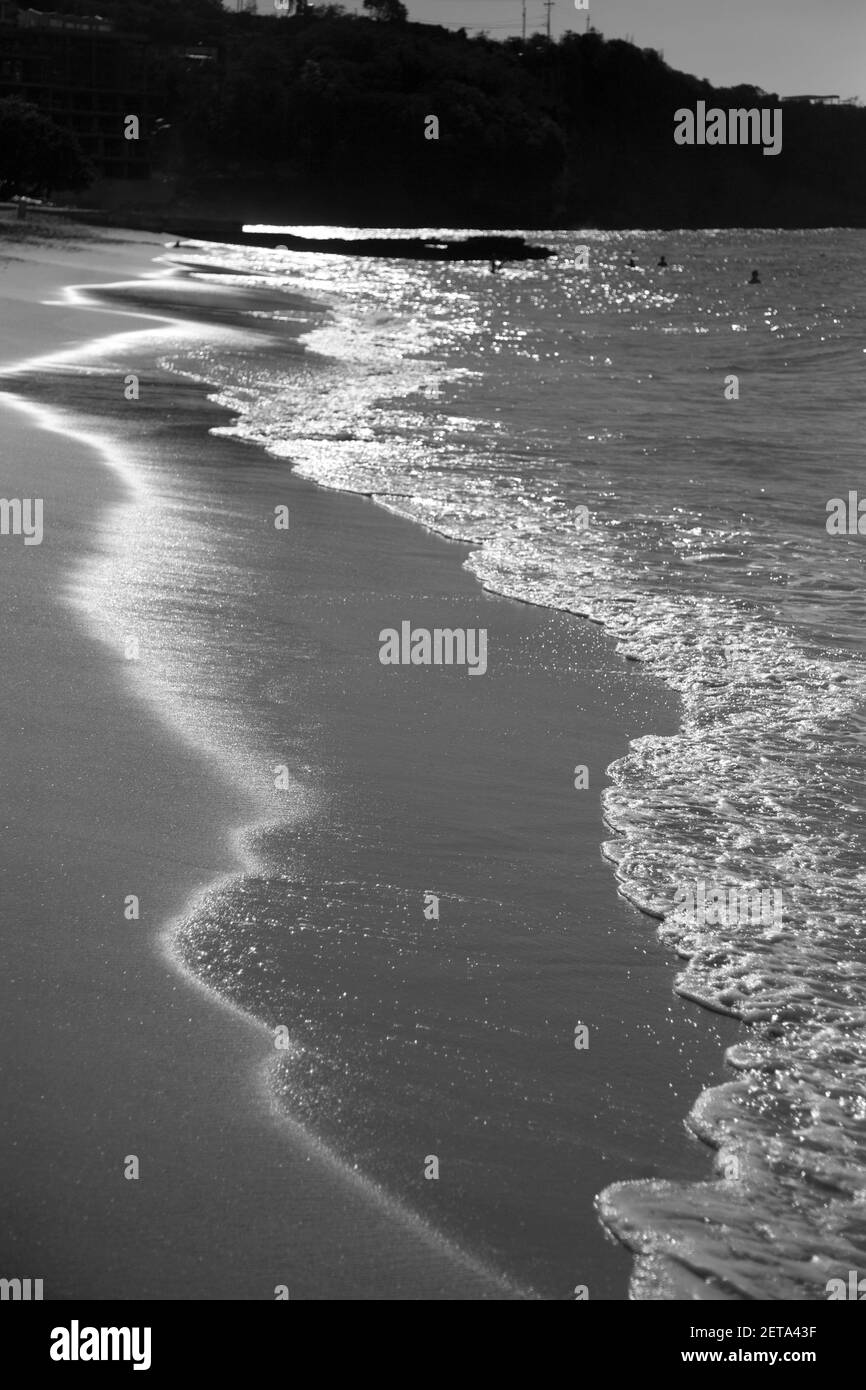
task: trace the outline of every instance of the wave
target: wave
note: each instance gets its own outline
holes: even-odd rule
[[[323,486],[365,493],[392,511],[473,547],[465,563],[485,587],[507,597],[579,614],[605,625],[624,654],[661,676],[682,698],[682,727],[675,736],[635,738],[627,756],[611,766],[602,808],[613,837],[604,845],[623,895],[660,922],[659,932],[685,962],[675,985],[680,995],[747,1024],[748,1039],[727,1051],[732,1081],[702,1092],[687,1122],[717,1153],[717,1180],[689,1186],[655,1180],[609,1186],[597,1199],[600,1218],[636,1255],[634,1298],[822,1299],[828,1279],[866,1262],[866,974],[863,919],[866,666],[859,650],[862,548],[844,542],[830,554],[820,528],[799,520],[815,502],[802,476],[797,517],[782,493],[759,510],[746,483],[757,475],[772,483],[785,462],[743,429],[717,487],[708,442],[716,420],[703,406],[704,425],[672,460],[643,400],[612,427],[611,395],[624,380],[647,382],[660,366],[641,346],[657,330],[671,340],[675,380],[710,329],[668,289],[640,292],[609,268],[604,322],[596,283],[580,307],[590,346],[530,270],[514,276],[509,303],[486,298],[506,292],[466,273],[431,286],[429,270],[300,267],[289,259],[292,286],[331,296],[332,321],[308,334],[304,381],[286,386],[277,358],[232,356],[224,346],[202,345],[168,357],[160,365],[207,382],[238,418],[227,431],[262,445]],[[769,371],[764,333],[779,334],[810,371],[839,370],[851,356],[842,338],[817,353],[810,339],[818,310],[757,312],[730,299],[718,311],[728,329],[744,333]],[[563,354],[566,335],[574,343],[588,403],[579,450],[563,444],[572,419],[550,419],[563,374],[548,393],[543,369]],[[528,383],[517,407],[494,366],[506,343]],[[724,262],[723,237],[682,238],[682,256]],[[717,497],[712,506],[681,501],[686,467]],[[757,894],[774,894],[775,914],[719,910],[718,902],[747,902]],[[798,429],[776,402],[778,447],[798,448]],[[716,901],[716,910],[696,914],[690,885]],[[447,301],[448,324],[426,313],[437,293]],[[685,403],[668,429],[695,429]],[[602,237],[598,254],[612,259],[619,243]],[[829,496],[835,481],[828,471],[815,495]],[[516,324],[513,304],[521,295],[527,318]],[[473,333],[483,337],[483,353],[466,349]],[[821,392],[803,389],[814,412]],[[678,306],[682,322],[659,322]]]

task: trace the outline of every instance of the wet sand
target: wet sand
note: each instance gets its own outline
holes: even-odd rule
[[[635,1177],[706,1178],[712,1158],[681,1126],[691,1099],[713,1074],[736,1027],[672,998],[673,962],[655,941],[652,923],[620,899],[600,853],[603,771],[637,733],[675,728],[676,702],[629,664],[591,624],[486,595],[459,565],[465,552],[355,497],[325,492],[288,474],[286,463],[205,431],[226,418],[206,403],[203,390],[156,372],[152,351],[124,343],[122,365],[141,374],[142,398],[131,415],[113,379],[52,373],[17,383],[27,401],[51,399],[82,432],[122,441],[126,478],[90,444],[41,428],[32,408],[2,399],[5,495],[45,498],[45,543],[3,537],[3,674],[7,756],[3,792],[6,980],[1,1040],[9,1067],[1,1176],[11,1216],[1,1241],[7,1274],[45,1278],[47,1298],[271,1298],[282,1283],[295,1299],[465,1299],[531,1296],[526,1286],[511,1287],[434,1235],[435,1205],[425,1226],[326,1155],[273,1109],[262,1079],[273,1053],[270,1033],[179,973],[164,956],[164,926],[206,885],[244,867],[234,831],[261,819],[275,750],[273,729],[284,728],[293,781],[337,810],[305,854],[378,882],[397,867],[403,880],[446,884],[455,895],[494,865],[497,896],[570,902],[569,935],[581,933],[579,978],[562,940],[572,1016],[587,1020],[603,1045],[589,1049],[578,1124],[586,1138],[578,1188],[573,1279],[599,1298],[625,1298],[631,1258],[599,1228],[592,1198],[608,1182]],[[228,648],[238,674],[227,701],[209,709],[207,689],[184,689],[184,711],[208,733],[200,745],[157,699],[162,675],[124,661],[115,634],[99,642],[67,598],[87,599],[81,561],[104,558],[110,574],[123,573],[115,520],[136,507],[131,485],[137,474],[155,500],[178,508],[178,477],[193,565],[186,597],[194,602],[204,574],[220,600],[189,618]],[[32,300],[71,280],[118,280],[152,268],[153,247],[131,244],[64,254],[41,250],[3,273],[4,364],[98,334],[137,331],[142,320],[80,308],[38,309]],[[378,664],[376,635],[389,615],[425,626],[486,626],[495,644],[495,665],[483,680],[424,686]],[[221,628],[225,618],[255,620],[273,638],[270,680],[249,666],[243,620]],[[178,316],[229,323],[234,305],[200,294],[193,311],[187,286],[176,298]],[[278,499],[291,504],[291,547],[262,542],[262,523]],[[156,593],[142,667],[173,641]],[[578,761],[590,766],[590,792],[575,792],[569,772]],[[231,747],[239,707],[252,726],[236,758]],[[124,920],[127,895],[141,898],[140,921]],[[533,978],[530,943],[516,991]],[[131,1154],[141,1162],[138,1182],[123,1177]]]

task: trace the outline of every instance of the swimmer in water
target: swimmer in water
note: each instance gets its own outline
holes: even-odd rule
[[[633,258],[630,258],[628,262],[628,267],[631,268],[635,268],[636,263],[635,262]]]
[[[750,285],[754,285],[761,284],[761,282],[757,268],[752,271],[752,275],[750,281],[748,282]]]
[[[668,264],[664,255],[662,255],[658,263],[658,268],[667,268]]]

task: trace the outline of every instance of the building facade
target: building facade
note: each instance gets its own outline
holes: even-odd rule
[[[39,12],[0,0],[0,97],[17,96],[36,106],[58,125],[72,132],[100,179],[147,180],[151,173],[148,135],[150,119],[146,42],[115,32],[111,22],[98,16],[87,17]],[[138,116],[139,139],[126,139],[124,133],[127,116]]]

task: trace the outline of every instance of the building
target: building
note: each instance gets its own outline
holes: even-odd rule
[[[817,95],[808,94],[804,95],[792,95],[781,98],[781,100],[793,103],[808,104],[812,105],[821,104],[841,104],[841,100],[839,96],[834,94],[828,95]]]
[[[145,41],[115,33],[112,22],[97,15],[82,17],[28,9],[0,0],[0,97],[18,96],[36,106],[59,125],[73,132],[100,179],[147,180],[151,173],[148,139],[150,111]],[[139,117],[140,139],[128,141],[124,135],[124,119],[131,114]]]

